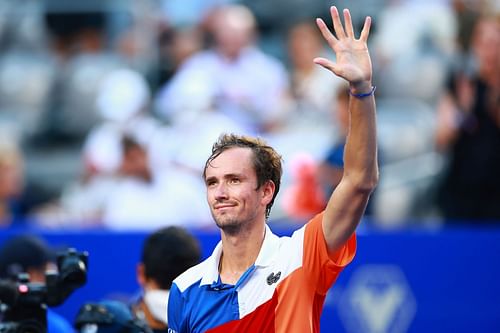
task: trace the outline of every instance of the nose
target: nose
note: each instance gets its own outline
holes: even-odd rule
[[[214,196],[217,201],[219,201],[224,200],[228,198],[227,191],[226,187],[224,183],[219,183],[214,190]]]

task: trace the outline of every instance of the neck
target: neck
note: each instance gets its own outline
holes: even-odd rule
[[[265,232],[265,223],[256,223],[256,227],[246,231],[231,235],[222,232],[222,245],[223,251],[219,265],[219,271],[222,283],[235,284],[247,269],[255,263],[263,243]]]

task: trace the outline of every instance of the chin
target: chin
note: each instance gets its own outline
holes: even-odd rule
[[[241,227],[241,223],[237,220],[228,216],[217,216],[219,217],[213,219],[215,220],[217,226],[221,229],[225,231],[237,230]]]

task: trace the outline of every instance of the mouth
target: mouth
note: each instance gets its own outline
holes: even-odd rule
[[[235,206],[234,204],[218,204],[214,206],[214,210],[219,211],[224,211],[229,209]]]

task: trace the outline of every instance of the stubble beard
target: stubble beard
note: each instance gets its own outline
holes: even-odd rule
[[[241,230],[244,223],[242,221],[235,218],[224,216],[220,216],[216,217],[215,214],[212,214],[215,222],[218,227],[225,233],[230,235],[234,235],[238,234]]]

